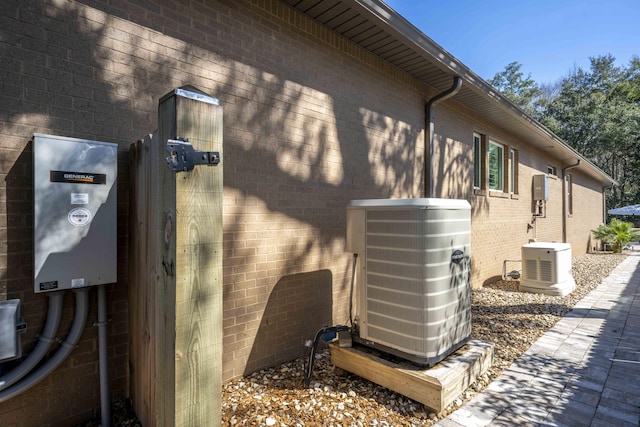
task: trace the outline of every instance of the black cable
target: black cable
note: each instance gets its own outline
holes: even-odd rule
[[[349,323],[352,328],[353,326],[352,310],[353,304],[353,300],[354,286],[356,270],[358,253],[354,253],[353,256],[353,264],[352,271],[351,284],[349,302]]]
[[[341,325],[331,326],[325,326],[316,332],[313,342],[304,378],[304,387],[308,388],[310,383],[317,346],[320,339],[325,333],[336,333],[346,331],[350,331],[353,326],[353,318],[352,314],[353,306],[353,298],[355,277],[358,253],[353,253],[353,262],[349,303],[349,322],[350,326]]]
[[[319,340],[325,333],[329,333],[331,332],[336,333],[350,330],[350,328],[341,324],[336,326],[326,326],[317,331],[314,338],[304,379],[304,387],[308,389],[312,373],[316,350]]]

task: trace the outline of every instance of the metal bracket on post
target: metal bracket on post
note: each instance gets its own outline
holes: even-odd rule
[[[177,172],[186,171],[190,171],[194,169],[195,165],[205,164],[210,166],[219,164],[220,160],[220,156],[219,152],[211,151],[213,152],[196,151],[186,138],[167,139],[166,150],[170,154],[166,159],[169,169]]]

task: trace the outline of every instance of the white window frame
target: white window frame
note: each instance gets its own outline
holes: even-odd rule
[[[488,167],[489,191],[504,192],[505,158],[505,149],[504,145],[491,140],[490,139],[487,147],[488,159]],[[499,176],[497,177],[493,177],[493,167],[496,160]],[[496,159],[492,159],[492,151],[495,149],[499,150],[497,154],[499,157]]]
[[[517,184],[517,175],[518,171],[517,162],[517,156],[515,148],[509,148],[509,190],[510,194],[518,194],[518,191],[516,190]]]
[[[566,187],[567,195],[566,193],[567,201],[567,215],[572,217],[573,213],[574,200],[573,195],[573,179],[572,175],[568,173],[565,177],[566,183]]]
[[[482,148],[482,139],[479,133],[473,132],[473,162],[474,167],[473,178],[474,179],[473,184],[473,189],[480,189],[482,186],[482,167],[483,163]]]

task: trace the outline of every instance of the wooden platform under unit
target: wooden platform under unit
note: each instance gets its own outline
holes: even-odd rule
[[[466,344],[432,368],[422,368],[405,361],[401,361],[371,349],[363,347],[343,348],[334,343],[330,345],[331,359],[333,365],[408,397],[421,403],[438,413],[462,394],[467,387],[488,370],[491,365],[493,356],[493,344],[478,340],[471,340]]]

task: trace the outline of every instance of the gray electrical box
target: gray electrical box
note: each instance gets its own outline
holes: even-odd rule
[[[548,175],[545,174],[533,175],[533,200],[539,201],[540,200],[545,200],[545,201],[549,199],[549,179]]]
[[[34,292],[42,292],[82,287],[117,282],[117,184],[117,144],[48,135],[34,134],[33,143],[34,171]]]
[[[18,327],[20,323],[20,299],[13,299],[11,300],[0,301],[0,362],[3,362],[21,357],[22,353],[22,347]]]

